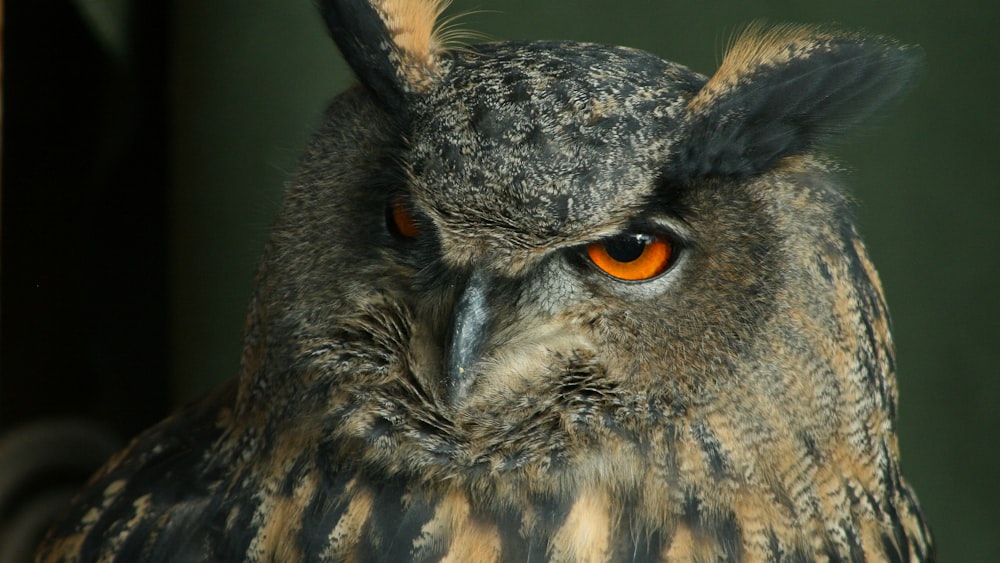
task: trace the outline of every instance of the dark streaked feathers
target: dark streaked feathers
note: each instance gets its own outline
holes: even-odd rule
[[[263,257],[248,315],[241,370],[234,381],[144,433],[105,466],[50,533],[38,560],[55,561],[836,561],[933,561],[934,545],[915,496],[901,475],[895,428],[895,363],[887,311],[877,276],[853,225],[849,205],[818,146],[883,106],[906,86],[915,68],[915,51],[882,38],[807,26],[752,27],[741,35],[711,79],[636,49],[567,42],[495,42],[449,53],[434,22],[448,2],[429,0],[329,0],[319,3],[331,33],[362,85],[336,97],[302,161]],[[627,282],[603,273],[583,249],[639,233],[671,241],[670,267],[647,279]],[[402,211],[417,229],[392,228]],[[465,325],[473,332],[467,341],[452,335]]]

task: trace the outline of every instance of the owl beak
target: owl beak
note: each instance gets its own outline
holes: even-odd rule
[[[473,271],[453,309],[446,353],[446,373],[449,401],[453,404],[463,399],[474,381],[472,368],[479,359],[488,340],[490,331],[490,317],[487,297],[492,281],[490,274],[478,269]]]

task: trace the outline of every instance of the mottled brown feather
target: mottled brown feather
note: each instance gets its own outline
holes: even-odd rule
[[[908,61],[888,42],[811,26],[752,27],[740,36],[712,79],[637,50],[568,42],[488,44],[444,56],[434,24],[446,1],[343,0],[326,14],[353,14],[385,42],[381,18],[395,47],[357,45],[353,65],[372,56],[405,59],[376,61],[373,72],[404,73],[415,87],[352,88],[334,100],[292,183],[261,263],[249,312],[238,378],[142,434],[94,477],[40,550],[40,561],[148,560],[345,561],[677,561],[934,560],[933,542],[914,495],[902,476],[895,430],[895,365],[887,307],[832,165],[813,145],[820,129],[795,125],[842,115],[824,113],[826,90],[795,80],[824,74],[831,60],[811,56],[837,41],[851,51],[836,63],[848,78],[837,112],[862,115],[882,104],[879,95],[851,97],[878,85],[878,74]],[[671,237],[679,253],[667,272],[651,280],[624,283],[600,272],[581,249],[639,229]],[[464,308],[475,280],[482,280],[487,319],[466,393],[451,392],[455,311]],[[386,206],[404,197],[420,229],[401,239],[386,222]],[[803,102],[789,120],[769,119],[790,100]],[[760,119],[739,120],[747,98]],[[753,152],[777,137],[773,155]]]

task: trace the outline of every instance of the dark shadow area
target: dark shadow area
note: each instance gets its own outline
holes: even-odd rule
[[[0,527],[21,539],[32,534],[68,499],[74,488],[99,466],[116,440],[130,437],[164,416],[167,409],[167,314],[165,202],[168,187],[166,107],[167,3],[136,1],[126,24],[128,51],[116,54],[105,45],[74,4],[64,0],[21,0],[5,3],[3,70],[2,272],[0,284],[0,434],[7,459],[0,460],[0,485],[19,485],[33,496],[0,491]],[[101,458],[66,454],[82,448],[101,452]],[[41,435],[24,426],[41,421],[48,423]],[[21,437],[43,435],[27,444]]]

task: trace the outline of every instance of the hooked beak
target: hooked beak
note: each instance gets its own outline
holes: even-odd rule
[[[451,323],[446,351],[446,381],[449,402],[453,404],[464,399],[475,378],[472,368],[480,358],[491,331],[491,319],[487,299],[493,281],[490,275],[477,268],[469,278],[452,312]]]

